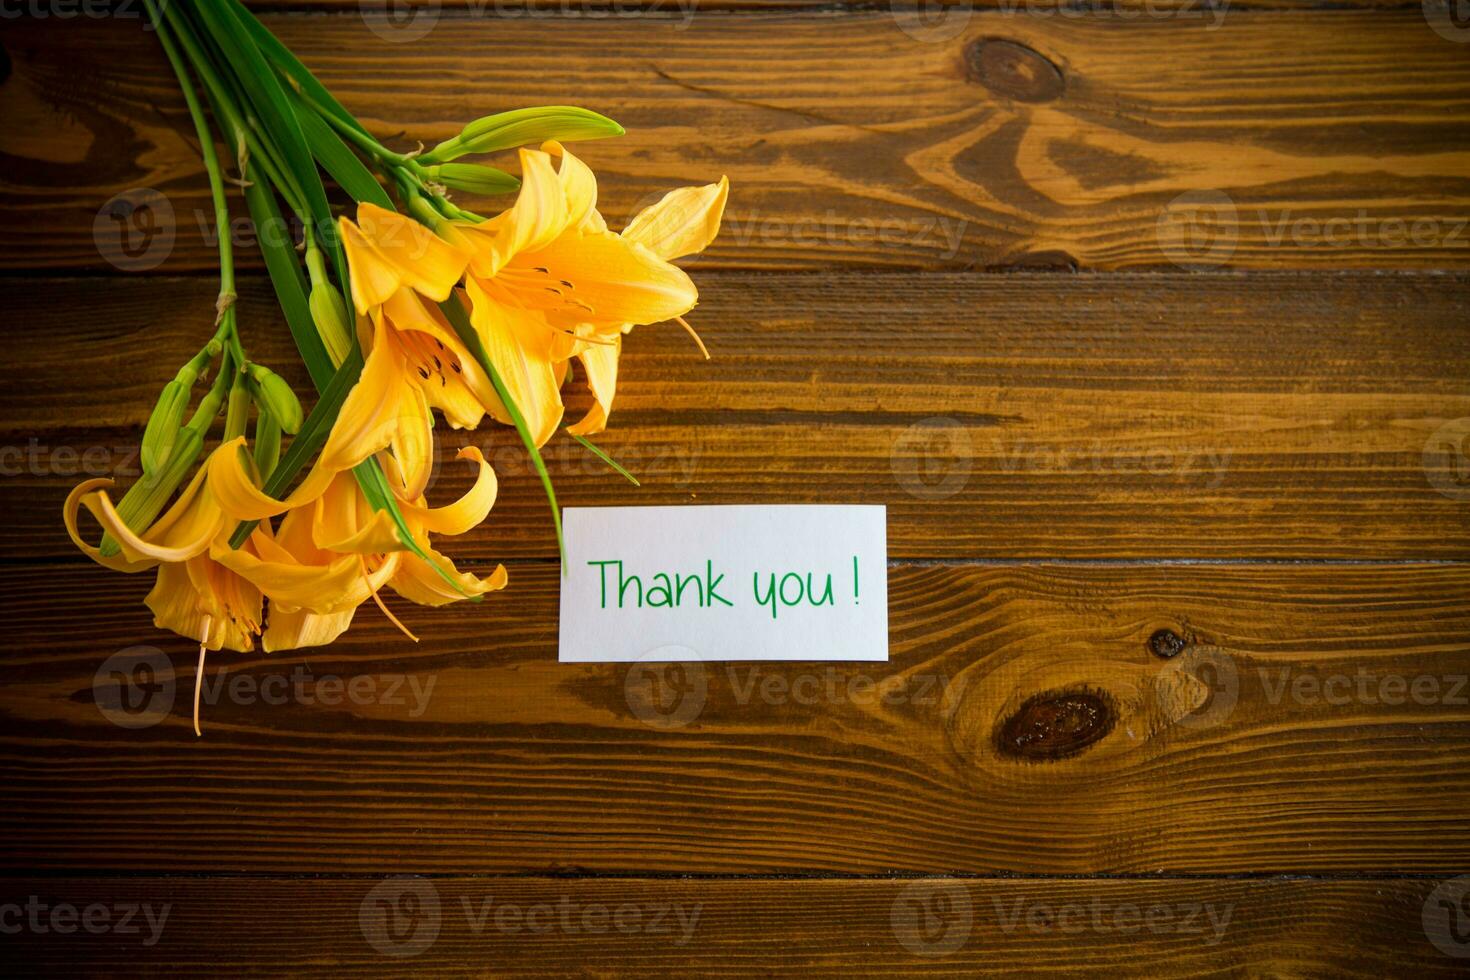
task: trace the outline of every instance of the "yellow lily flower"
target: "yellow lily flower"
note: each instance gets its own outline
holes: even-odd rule
[[[143,535],[136,534],[120,519],[105,489],[114,483],[106,478],[86,481],[74,488],[65,504],[63,518],[72,542],[94,561],[114,570],[136,572],[159,567],[157,581],[146,602],[155,614],[155,625],[200,643],[204,649],[253,650],[252,636],[260,632],[261,596],[212,560],[209,554],[211,544],[234,525],[227,520],[207,482],[206,468],[202,466],[173,505]],[[81,537],[77,517],[84,506],[119,545],[120,553],[108,557]],[[246,547],[254,548],[264,535],[253,535]]]
[[[420,492],[414,493],[394,458],[382,459],[401,513],[416,543],[460,588],[452,588],[427,561],[408,551],[388,513],[371,509],[351,473],[339,473],[319,498],[295,505],[266,496],[242,463],[240,452],[220,453],[211,459],[210,479],[219,486],[231,519],[264,519],[286,512],[277,535],[252,552],[216,547],[213,556],[255,586],[271,600],[271,618],[263,640],[267,651],[331,642],[349,626],[356,607],[370,596],[400,629],[413,636],[383,604],[377,592],[385,584],[415,603],[437,605],[503,588],[508,578],[502,565],[485,579],[456,570],[452,562],[429,546],[429,534],[460,535],[482,523],[493,505],[497,488],[494,472],[478,449],[468,446],[458,455],[480,467],[476,483],[460,500],[440,508],[429,508]]]
[[[351,271],[351,291],[358,313],[365,316],[401,289],[412,289],[436,301],[444,301],[462,276],[469,257],[461,247],[437,236],[433,231],[414,219],[369,203],[360,203],[356,222],[344,217],[339,220],[343,248]]]
[[[697,291],[687,275],[667,260],[703,249],[717,232],[728,189],[727,182],[675,191],[639,215],[621,236],[610,231],[596,209],[597,181],[585,164],[553,140],[540,151],[521,149],[522,187],[514,206],[484,223],[451,222],[446,236],[470,256],[464,279],[473,321],[498,372],[520,407],[539,445],[555,431],[563,412],[559,389],[569,357],[581,358],[597,404],[572,430],[580,434],[602,431],[613,398],[621,335],[636,325],[679,319],[697,303]],[[560,168],[553,167],[552,156],[560,156]]]

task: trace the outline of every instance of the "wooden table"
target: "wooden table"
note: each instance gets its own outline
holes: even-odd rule
[[[153,630],[142,600],[151,582],[99,570],[69,547],[58,515],[66,491],[83,476],[136,471],[134,448],[156,392],[207,327],[215,289],[203,173],[171,78],[133,3],[109,18],[50,0],[0,24],[0,293],[6,326],[0,589],[8,638],[0,700],[0,942],[28,972],[378,974],[1088,973],[1367,977],[1450,974],[1470,964],[1470,744],[1470,29],[1419,3],[1252,0],[1214,9],[1181,0],[1059,11],[1053,3],[903,12],[794,0],[513,5],[451,1],[394,21],[341,0],[260,2],[267,22],[369,126],[404,147],[445,138],[477,113],[524,104],[582,102],[624,122],[627,138],[583,146],[615,228],[657,189],[731,176],[726,232],[692,268],[703,294],[694,319],[715,357],[705,364],[676,327],[641,328],[630,337],[607,449],[645,478],[636,491],[571,445],[549,450],[564,504],[866,502],[889,506],[891,659],[886,665],[560,666],[556,661],[557,577],[543,497],[506,431],[476,434],[502,475],[492,520],[453,549],[475,567],[506,561],[512,585],[480,607],[399,611],[423,640],[412,646],[370,609],[329,649],[211,658],[201,740],[189,729],[190,643]],[[257,264],[241,290],[245,338],[267,364],[296,360]],[[430,495],[460,492],[467,476],[446,462]]]

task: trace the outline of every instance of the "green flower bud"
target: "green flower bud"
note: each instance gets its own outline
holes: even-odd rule
[[[250,375],[257,386],[258,400],[262,409],[271,413],[284,431],[293,434],[299,430],[303,420],[303,412],[299,401],[289,385],[277,375],[262,366],[251,364]]]
[[[351,351],[352,326],[341,293],[326,281],[314,283],[309,296],[309,308],[313,321],[330,357],[335,365],[340,365]]]
[[[624,135],[625,130],[618,123],[590,110],[568,106],[543,106],[510,111],[480,118],[465,126],[460,134],[438,145],[417,159],[424,164],[442,163],[467,154],[487,153],[547,140],[569,141],[588,140]]]
[[[228,398],[223,436],[223,441],[229,441],[242,436],[245,432],[251,400],[249,388],[240,378],[231,388]]]
[[[190,386],[176,377],[165,385],[149,418],[141,442],[141,464],[145,474],[155,474],[166,462],[179,434],[190,399]]]
[[[270,412],[263,411],[258,414],[256,422],[254,442],[254,455],[256,467],[262,478],[268,478],[278,463],[281,445],[281,431],[280,424]]]
[[[482,195],[510,193],[518,190],[520,183],[519,178],[498,169],[475,164],[447,163],[426,168],[429,179],[455,189]]]

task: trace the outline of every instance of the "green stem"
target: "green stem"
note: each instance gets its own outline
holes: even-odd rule
[[[229,214],[222,173],[213,138],[196,93],[192,79],[153,0],[145,0],[161,45],[176,75],[195,129],[209,181],[214,211],[220,270],[220,288],[221,302],[230,304],[221,311],[221,327],[227,326],[225,341],[236,351],[240,364],[245,362],[234,326],[233,307],[235,288],[232,241],[230,237]]]

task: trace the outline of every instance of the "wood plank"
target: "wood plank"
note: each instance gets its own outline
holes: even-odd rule
[[[706,262],[732,267],[1071,268],[1464,268],[1470,251],[1470,61],[1414,8],[1382,11],[1232,12],[1217,29],[1186,18],[974,14],[954,36],[926,44],[878,12],[646,18],[491,18],[445,14],[427,43],[404,44],[382,39],[361,17],[273,15],[267,21],[376,132],[432,142],[491,107],[571,101],[608,111],[631,128],[627,139],[585,146],[585,156],[606,178],[600,203],[616,227],[656,191],[729,173],[733,184],[729,223]],[[0,136],[0,268],[111,269],[103,252],[127,266],[177,271],[212,267],[204,184],[176,93],[155,46],[134,21],[76,20],[60,32],[43,21],[7,21],[3,43],[14,66],[3,88],[12,125]],[[172,216],[136,206],[140,187],[165,196]],[[137,251],[123,262],[122,235]]]
[[[14,966],[36,974],[153,975],[191,968],[257,975],[352,977],[402,973],[425,975],[770,976],[1015,975],[1028,970],[1055,976],[1195,977],[1209,975],[1365,977],[1459,975],[1460,963],[1430,942],[1422,908],[1438,903],[1434,881],[1400,878],[1371,881],[1235,880],[1019,880],[999,879],[836,880],[499,879],[495,878],[323,879],[155,878],[6,879],[4,900],[36,907],[40,930],[28,925],[6,941]],[[58,936],[49,924],[90,908],[94,930]],[[1435,909],[1428,919],[1441,946],[1461,954]],[[137,932],[117,933],[115,923],[128,907],[136,907]]]
[[[704,296],[694,318],[716,357],[705,363],[677,327],[642,328],[627,343],[612,429],[599,441],[645,480],[637,490],[564,438],[547,450],[558,491],[565,504],[832,502],[886,503],[892,557],[1245,558],[1464,558],[1470,555],[1463,421],[1470,416],[1470,333],[1464,329],[1465,277],[1301,276],[1052,276],[713,274],[697,268]],[[77,557],[58,520],[64,496],[82,476],[136,471],[135,446],[157,392],[205,333],[215,287],[205,280],[3,280],[0,302],[24,329],[10,338],[13,373],[0,399],[0,507],[13,518],[0,525],[0,558]],[[487,525],[450,546],[451,553],[495,560],[555,554],[544,497],[510,431],[497,428],[469,436],[440,430],[440,468],[430,499],[449,500],[467,488],[469,472],[452,454],[469,437],[485,448],[501,476],[501,496]],[[306,387],[267,287],[252,279],[243,285],[244,335],[253,355]]]
[[[556,662],[557,571],[542,563],[512,566],[510,588],[479,606],[426,611],[389,598],[422,642],[412,646],[370,607],[333,647],[300,653],[210,656],[199,739],[189,721],[195,653],[186,641],[153,630],[142,601],[151,579],[80,566],[1,566],[8,682],[0,690],[0,867],[30,871],[604,873],[1433,873],[1470,864],[1470,689],[1470,569],[1462,565],[892,567],[889,664],[562,665]]]

